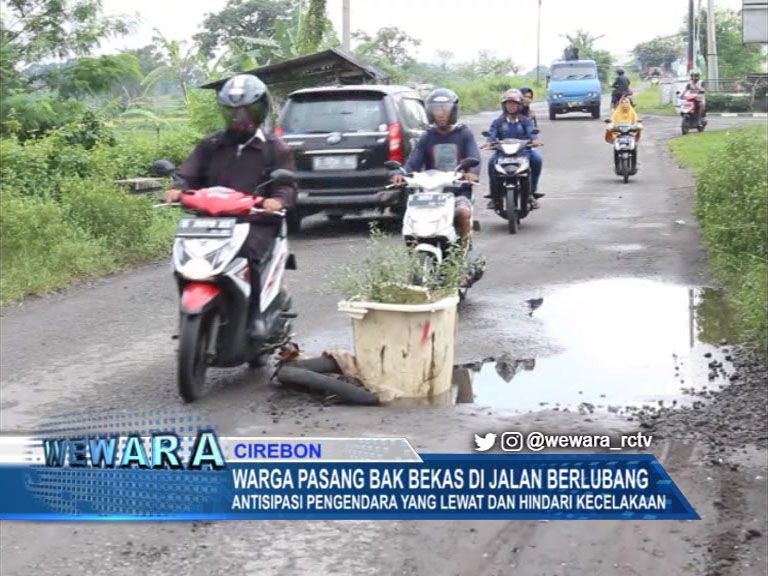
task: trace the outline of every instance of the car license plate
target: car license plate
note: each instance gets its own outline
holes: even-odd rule
[[[571,107],[579,107],[583,106],[583,103],[581,102],[570,102],[569,105]]]
[[[355,170],[357,167],[357,155],[325,155],[313,157],[313,170]]]
[[[200,238],[228,238],[232,236],[236,223],[236,218],[183,218],[179,221],[175,237]]]

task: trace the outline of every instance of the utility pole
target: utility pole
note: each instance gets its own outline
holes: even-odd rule
[[[540,80],[540,47],[541,25],[541,0],[538,0],[537,30],[537,45],[536,68],[536,83],[539,84]]]
[[[343,7],[342,30],[342,46],[345,51],[350,51],[350,0],[343,0]]]
[[[694,69],[695,65],[694,42],[694,0],[689,0],[688,21],[688,58],[687,69],[689,73]]]
[[[708,80],[714,85],[712,87],[717,90],[719,83],[719,68],[716,39],[716,29],[714,5],[713,0],[708,0],[707,25],[707,74]]]

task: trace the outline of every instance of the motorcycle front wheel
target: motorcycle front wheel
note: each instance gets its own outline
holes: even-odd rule
[[[508,230],[510,234],[517,234],[519,227],[519,217],[515,201],[515,189],[511,187],[506,190],[506,205],[505,205],[508,224]]]
[[[415,286],[428,286],[431,280],[435,276],[435,272],[437,268],[437,261],[434,255],[429,252],[418,252],[417,256],[418,262],[418,269],[414,272],[412,281]]]
[[[178,359],[178,387],[180,396],[187,402],[192,402],[198,399],[203,393],[207,368],[206,353],[209,336],[209,324],[203,314],[185,315],[181,317]]]
[[[629,182],[630,168],[630,162],[628,158],[622,156],[621,161],[621,173],[623,180],[625,184]]]
[[[687,135],[689,131],[688,120],[684,117],[682,120],[681,126],[681,130],[683,135]]]

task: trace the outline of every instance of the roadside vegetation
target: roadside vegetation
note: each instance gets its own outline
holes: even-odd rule
[[[740,339],[766,351],[768,339],[768,127],[762,126],[697,134],[671,140],[670,147],[678,160],[693,171],[697,178],[696,214],[708,252],[711,268],[716,278],[725,287],[728,300],[734,311],[737,332]]]
[[[677,112],[673,104],[662,104],[660,100],[661,96],[661,90],[660,86],[651,85],[646,87],[632,96],[636,109],[639,114],[675,115]]]

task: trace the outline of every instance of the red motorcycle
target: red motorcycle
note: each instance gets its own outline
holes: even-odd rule
[[[180,291],[178,370],[178,385],[180,396],[189,403],[203,395],[207,367],[232,367],[247,363],[253,367],[262,366],[271,353],[287,342],[291,335],[291,319],[297,315],[291,311],[291,299],[282,285],[285,269],[296,269],[295,257],[289,252],[284,211],[266,214],[260,207],[263,197],[217,186],[181,194],[181,204],[191,215],[180,219],[173,248],[172,269]],[[261,261],[256,272],[260,275],[260,308],[257,312],[267,328],[267,334],[262,340],[250,337],[247,325],[251,285],[250,279],[251,267],[240,251],[248,235],[254,214],[263,214],[264,218],[281,218],[281,226],[270,255]],[[286,170],[275,170],[260,188],[274,181],[292,181],[294,174]],[[169,161],[157,161],[154,166],[155,173],[171,175],[175,169]]]
[[[685,135],[691,130],[695,129],[701,132],[705,129],[707,121],[703,117],[703,108],[704,110],[703,95],[690,92],[686,92],[683,96],[683,101],[680,106],[680,113],[682,118],[681,127],[682,134]]]

